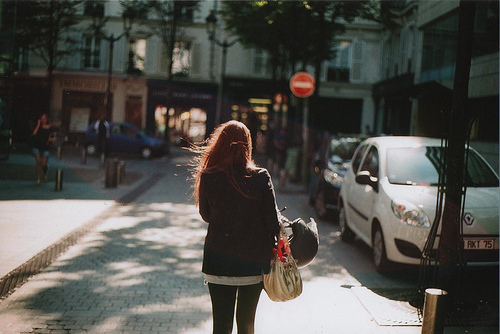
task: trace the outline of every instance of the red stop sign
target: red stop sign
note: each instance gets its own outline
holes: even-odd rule
[[[290,89],[292,93],[296,96],[301,98],[305,98],[311,96],[315,89],[315,82],[313,77],[309,73],[305,72],[298,72],[292,76],[290,80]]]

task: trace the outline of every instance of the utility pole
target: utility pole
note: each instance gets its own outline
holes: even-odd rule
[[[452,104],[452,108],[449,116],[448,143],[448,150],[446,161],[445,186],[446,184],[444,211],[443,211],[441,235],[438,248],[438,258],[439,264],[438,275],[439,283],[444,290],[455,291],[456,286],[451,286],[452,282],[459,283],[456,274],[461,260],[460,255],[463,248],[461,237],[461,229],[462,219],[461,214],[464,184],[465,154],[465,147],[467,139],[467,135],[471,120],[468,110],[468,90],[470,71],[475,11],[476,5],[475,1],[461,0],[459,7],[459,18],[457,52]]]
[[[222,118],[224,82],[226,70],[227,54],[227,49],[234,45],[238,40],[237,38],[229,42],[226,37],[222,40],[217,39],[216,34],[216,28],[218,20],[217,21],[216,12],[212,10],[206,20],[207,27],[206,27],[209,40],[222,48],[222,57],[221,70],[219,82],[218,86],[217,101],[215,119],[215,125],[217,126],[222,123]]]

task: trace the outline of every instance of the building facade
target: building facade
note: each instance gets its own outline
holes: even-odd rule
[[[16,70],[1,77],[0,93],[11,108],[11,126],[18,140],[27,139],[34,119],[43,112],[48,112],[52,120],[72,142],[82,141],[88,124],[104,115],[110,120],[130,122],[153,136],[164,137],[168,127],[169,142],[178,142],[182,136],[195,141],[203,140],[218,122],[233,119],[243,120],[256,132],[266,133],[274,116],[282,116],[290,124],[303,124],[302,100],[294,97],[287,87],[276,88],[272,81],[269,57],[260,50],[246,48],[225,34],[221,21],[215,31],[215,39],[229,43],[224,48],[208,38],[206,20],[210,13],[221,5],[219,1],[200,1],[198,9],[183,14],[174,49],[172,78],[167,78],[168,57],[161,39],[148,28],[149,20],[136,19],[126,35],[120,1],[103,1],[103,15],[107,20],[100,35],[89,28],[94,21],[87,8],[88,2],[81,3],[77,11],[80,22],[77,30],[71,33],[74,44],[73,52],[59,63],[54,73],[52,85],[48,85],[46,65],[36,57],[22,53],[18,55]],[[315,130],[332,133],[361,133],[439,136],[442,129],[439,125],[441,112],[451,105],[459,1],[427,1],[408,0],[391,2],[391,10],[395,15],[390,29],[378,23],[358,19],[346,25],[346,32],[335,38],[334,45],[337,51],[334,58],[323,63],[317,102],[309,110],[309,124]],[[478,112],[471,139],[483,142],[498,142],[498,2],[486,0],[478,2],[476,17],[477,44],[473,55],[469,89],[470,103]],[[51,96],[51,100],[45,104],[46,96]]]
[[[153,135],[162,136],[168,125],[173,142],[181,135],[196,140],[203,139],[216,124],[215,115],[220,112],[220,121],[239,119],[246,122],[256,118],[256,131],[266,131],[269,115],[277,108],[273,99],[277,92],[271,83],[269,59],[263,51],[247,48],[238,43],[226,48],[226,60],[224,60],[224,49],[207,38],[206,19],[212,10],[221,5],[214,1],[201,1],[198,10],[181,22],[174,52],[173,77],[169,80],[167,76],[168,58],[160,38],[148,31],[145,20],[135,20],[129,35],[125,37],[120,2],[105,1],[103,11],[107,20],[102,30],[103,36],[97,35],[89,28],[93,21],[83,2],[78,9],[80,20],[77,31],[72,34],[77,52],[73,52],[59,64],[55,71],[50,95],[46,90],[50,87],[42,80],[46,74],[45,64],[34,57],[29,57],[26,66],[12,77],[16,93],[13,126],[19,138],[27,137],[32,119],[48,108],[51,118],[72,141],[81,141],[88,124],[104,115],[111,120],[129,122]],[[374,107],[371,96],[371,85],[378,80],[379,42],[380,26],[373,22],[357,21],[348,25],[345,34],[336,38],[337,56],[324,64],[321,79],[320,102],[311,113],[311,118],[325,130],[332,132],[360,132],[366,123],[373,127]],[[218,25],[216,38],[230,40],[235,37],[225,35],[223,27]],[[298,103],[285,87],[285,93],[290,109]],[[41,108],[40,101],[46,94],[52,97],[48,107]],[[298,117],[287,115],[295,121],[301,122],[300,111]]]
[[[373,96],[376,107],[376,133],[429,136],[439,138],[447,131],[445,115],[451,111],[458,37],[458,12],[460,1],[448,1],[408,0],[395,3],[391,9],[395,14],[394,25],[389,29],[384,29],[381,40],[382,58],[381,80],[373,86]],[[498,172],[499,108],[499,68],[498,1],[476,1],[476,7],[469,86],[469,113],[473,114],[475,119],[470,134],[471,143],[483,154]]]

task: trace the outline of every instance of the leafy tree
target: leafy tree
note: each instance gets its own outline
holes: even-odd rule
[[[49,87],[49,92],[51,92],[53,73],[60,61],[70,54],[75,41],[71,37],[71,32],[75,31],[75,26],[79,21],[76,16],[77,6],[82,2],[78,0],[36,0],[34,1],[18,1],[17,6],[17,22],[16,39],[19,47],[30,51],[32,55],[39,57],[45,63],[47,67]]]
[[[167,53],[168,62],[167,71],[167,78],[170,82],[172,78],[172,71],[175,45],[181,33],[180,26],[184,20],[192,14],[197,8],[199,1],[188,1],[154,0],[142,1],[144,7],[147,11],[149,20],[147,21],[147,25],[150,32],[160,38]]]
[[[197,8],[199,1],[191,1],[152,0],[148,1],[141,1],[143,7],[147,12],[148,20],[146,23],[150,32],[160,38],[167,53],[168,64],[167,67],[167,80],[170,85],[173,77],[174,49],[181,33],[180,27],[183,21],[188,19]],[[169,113],[167,112],[165,116],[165,122],[166,126],[164,136],[168,146],[170,144],[169,125]],[[169,109],[171,102],[170,89],[167,89],[166,108]]]
[[[313,66],[316,88],[310,104],[314,105],[318,100],[318,94],[321,83],[319,79],[322,64],[326,60],[332,59],[335,53],[334,44],[334,38],[345,31],[345,24],[351,22],[357,17],[363,17],[373,19],[377,17],[376,0],[366,1],[255,1],[247,2],[225,1],[221,10],[228,32],[239,37],[242,44],[267,51],[271,58],[272,74],[277,86],[277,91],[282,91],[286,86],[288,73],[298,70],[305,70],[308,65]],[[302,117],[305,124],[309,124],[310,114],[304,111],[301,116],[293,109],[297,121]],[[307,178],[306,174],[308,161],[306,153],[303,157],[303,176]],[[304,136],[304,152],[309,148],[307,132]]]
[[[377,1],[371,1],[258,1],[244,2],[232,1],[224,2],[221,12],[226,23],[227,30],[240,38],[241,42],[245,45],[258,48],[267,51],[271,57],[271,63],[273,70],[273,79],[281,82],[290,71],[294,72],[298,68],[304,70],[308,64],[314,66],[317,85],[322,62],[332,58],[335,51],[332,45],[335,36],[345,31],[345,24],[353,21],[356,17],[377,18]]]
[[[17,10],[15,2],[10,2],[6,3],[0,3],[0,15],[1,13],[0,22],[0,74],[9,74],[13,71],[14,63],[14,51],[16,24],[16,12]]]

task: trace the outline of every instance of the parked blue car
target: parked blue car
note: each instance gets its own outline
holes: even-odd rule
[[[143,158],[148,159],[155,155],[159,156],[166,153],[166,143],[162,140],[157,139],[149,136],[131,124],[123,122],[110,122],[110,136],[108,140],[108,152],[123,153],[140,154]],[[89,126],[86,132],[86,146],[87,154],[91,155],[97,153],[97,136],[94,122],[89,125]]]

